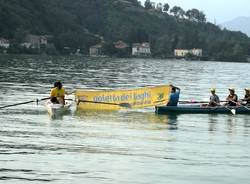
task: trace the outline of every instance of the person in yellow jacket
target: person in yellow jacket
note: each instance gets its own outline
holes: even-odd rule
[[[58,81],[54,83],[54,88],[51,89],[50,95],[50,99],[52,103],[56,103],[65,104],[65,90],[61,82],[59,81]]]

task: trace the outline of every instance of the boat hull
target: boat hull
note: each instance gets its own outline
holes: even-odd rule
[[[235,109],[236,114],[250,114],[250,107],[242,106],[230,107],[222,106],[212,107],[197,105],[180,105],[178,106],[156,106],[155,108],[155,112],[158,114],[166,114],[175,113],[179,114],[186,113],[195,114],[193,113],[202,114],[217,114],[215,113],[222,114],[231,114],[231,110],[234,109]]]
[[[62,115],[70,110],[71,105],[72,104],[68,102],[67,101],[65,105],[59,104],[53,104],[49,99],[46,103],[46,106],[45,104],[48,113],[49,115],[55,117],[53,116],[58,116]]]

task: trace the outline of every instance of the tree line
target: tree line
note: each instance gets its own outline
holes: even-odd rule
[[[21,0],[0,0],[0,37],[10,40],[11,44],[10,53],[17,53],[28,52],[27,50],[23,50],[20,45],[27,34],[42,35],[49,35],[53,36],[54,50],[50,53],[59,54],[65,53],[65,48],[69,48],[74,51],[79,50],[84,54],[88,54],[90,46],[97,44],[104,41],[104,51],[106,55],[116,55],[116,51],[113,46],[114,42],[121,40],[130,45],[134,43],[149,42],[151,47],[152,56],[164,58],[173,56],[174,49],[183,49],[202,48],[205,56],[212,60],[239,61],[246,61],[250,53],[250,39],[244,34],[240,32],[232,32],[206,21],[206,15],[201,11],[194,9],[184,11],[181,7],[175,6],[170,8],[167,3],[162,6],[162,12],[157,9],[153,8],[151,2],[147,0],[143,7],[138,0],[128,0],[124,1],[118,0],[76,0],[72,1],[66,0]]]
[[[186,11],[182,9],[182,8],[178,6],[173,6],[170,10],[170,7],[168,3],[166,3],[163,5],[162,3],[158,3],[156,7],[153,6],[151,1],[150,0],[146,0],[144,4],[145,9],[150,10],[156,9],[157,10],[164,13],[168,13],[168,12],[178,19],[182,19],[186,18],[191,21],[204,22],[206,22],[206,16],[202,11],[198,11],[200,10],[194,8]]]

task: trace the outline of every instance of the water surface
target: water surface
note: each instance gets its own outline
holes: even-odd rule
[[[150,184],[155,183],[174,183],[178,184],[189,183],[249,183],[250,161],[250,115],[238,115],[234,116],[229,114],[208,115],[204,114],[190,115],[156,115],[153,108],[135,110],[131,111],[125,110],[117,112],[81,112],[72,110],[72,112],[56,119],[52,119],[48,116],[43,103],[33,103],[0,110],[0,183],[126,183]],[[208,100],[210,87],[216,87],[218,96],[223,100],[227,95],[229,87],[234,87],[239,97],[243,96],[244,88],[249,87],[250,69],[250,63],[205,62],[197,61],[138,59],[119,59],[75,57],[19,56],[0,56],[0,106],[47,97],[54,81],[60,79],[69,91],[76,88],[99,89],[123,89],[154,85],[173,83],[181,88],[181,100]]]

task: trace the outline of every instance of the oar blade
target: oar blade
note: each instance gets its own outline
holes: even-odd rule
[[[231,113],[234,115],[236,115],[236,110],[235,109],[231,109]]]

